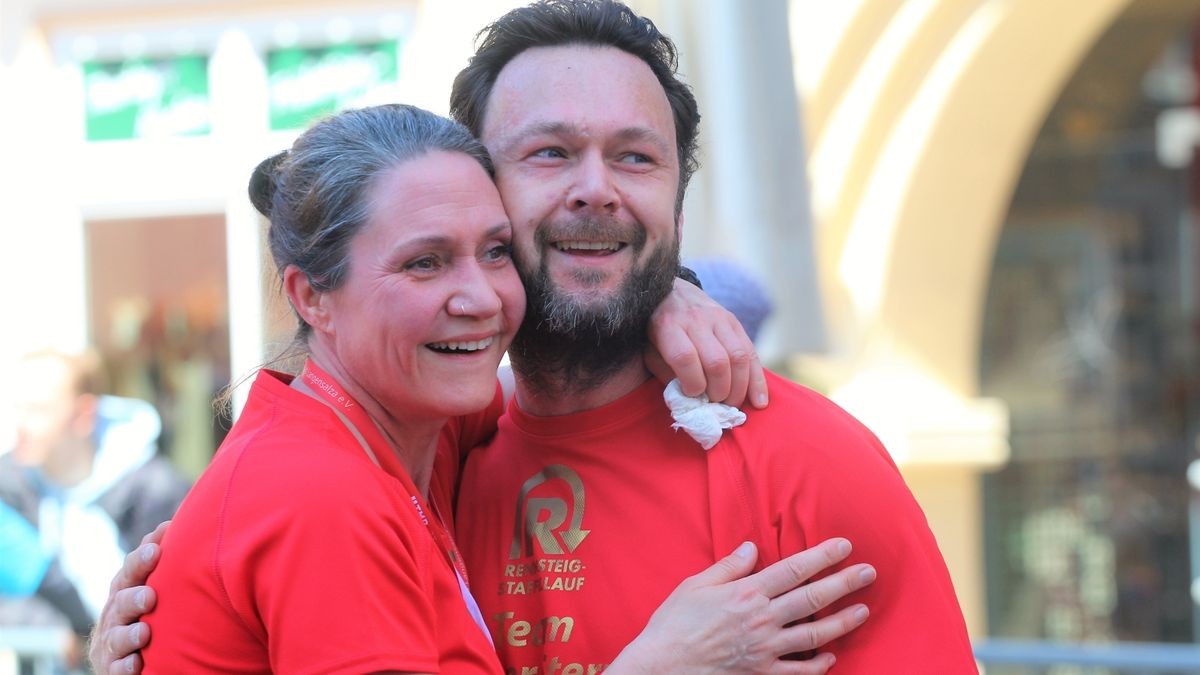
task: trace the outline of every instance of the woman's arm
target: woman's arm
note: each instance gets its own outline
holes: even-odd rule
[[[806,661],[780,660],[784,655],[813,650],[861,625],[868,615],[865,605],[852,605],[828,617],[791,626],[841,598],[872,583],[876,573],[870,565],[858,564],[812,582],[811,578],[847,557],[851,548],[845,539],[832,539],[787,558],[755,574],[749,574],[758,555],[752,544],[746,544],[708,569],[683,581],[656,611],[641,634],[619,656],[606,672],[616,675],[632,673],[773,672],[821,675],[833,664],[832,655],[823,654]],[[149,627],[136,620],[154,605],[155,595],[144,583],[158,561],[163,524],[126,558],[125,565],[113,581],[112,591],[90,643],[89,658],[94,672],[102,674],[141,673],[142,661],[137,651],[149,642]]]
[[[632,673],[789,673],[821,675],[835,663],[833,655],[825,652],[807,660],[783,660],[785,655],[811,651],[859,627],[869,616],[866,606],[857,604],[815,621],[804,621],[822,608],[874,582],[875,570],[868,564],[853,565],[834,574],[809,582],[817,573],[847,558],[851,548],[846,539],[831,539],[747,576],[756,559],[755,547],[748,542],[710,568],[682,582],[652,616],[643,632],[623,651],[605,672],[617,675]]]
[[[647,368],[663,382],[678,378],[686,395],[693,396],[705,393],[710,401],[739,406],[747,399],[757,408],[765,408],[768,402],[767,387],[764,372],[753,343],[733,314],[719,305],[699,288],[683,280],[676,279],[672,291],[652,315],[649,330],[651,348],[644,357]]]

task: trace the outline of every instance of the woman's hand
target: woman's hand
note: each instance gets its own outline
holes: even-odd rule
[[[137,620],[144,614],[153,609],[157,599],[154,590],[144,584],[158,563],[161,553],[161,542],[168,525],[168,521],[161,524],[152,532],[144,537],[139,547],[127,555],[122,568],[112,581],[109,596],[89,641],[88,656],[93,672],[102,675],[140,673],[143,665],[139,651],[149,643],[149,626]]]
[[[851,547],[846,539],[831,539],[749,576],[757,554],[750,542],[708,569],[683,581],[656,611],[639,637],[625,648],[606,673],[782,673],[821,675],[834,665],[834,655],[824,652],[808,660],[780,660],[785,655],[814,650],[860,626],[868,617],[867,607],[857,603],[820,619],[793,624],[874,581],[876,572],[872,566],[858,563],[811,583],[804,583],[819,572],[846,559]]]
[[[739,406],[747,399],[757,408],[765,408],[768,400],[766,379],[754,345],[736,318],[693,284],[676,278],[672,291],[652,315],[649,330],[651,346],[645,356],[646,367],[659,379],[665,382],[678,378],[686,395],[693,396],[705,393],[710,401]]]

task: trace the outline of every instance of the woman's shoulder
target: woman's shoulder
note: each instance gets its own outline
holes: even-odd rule
[[[341,425],[319,417],[289,414],[284,410],[257,423],[232,430],[209,468],[197,483],[197,489],[203,489],[208,482],[225,494],[225,500],[233,503],[268,504],[275,510],[294,511],[328,508],[342,508],[342,502],[386,499],[391,500],[393,490],[382,471],[371,462],[353,436]]]

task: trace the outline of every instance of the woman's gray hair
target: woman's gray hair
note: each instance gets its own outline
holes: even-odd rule
[[[349,243],[366,223],[370,215],[369,192],[379,176],[404,163],[434,151],[460,152],[474,158],[493,177],[493,165],[483,145],[461,125],[443,117],[409,105],[390,104],[342,112],[318,122],[299,137],[291,149],[264,160],[253,172],[249,186],[250,199],[258,210],[269,219],[268,244],[280,276],[288,265],[296,265],[306,276],[315,290],[336,289],[346,278],[349,265]],[[307,337],[308,326],[301,320],[297,338]]]

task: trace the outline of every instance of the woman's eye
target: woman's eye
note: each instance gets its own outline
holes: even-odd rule
[[[487,250],[487,259],[494,261],[505,260],[511,258],[512,248],[510,244],[500,244],[492,247]]]
[[[422,272],[429,271],[435,271],[440,268],[440,260],[433,256],[427,256],[412,261],[405,265],[406,270]]]

